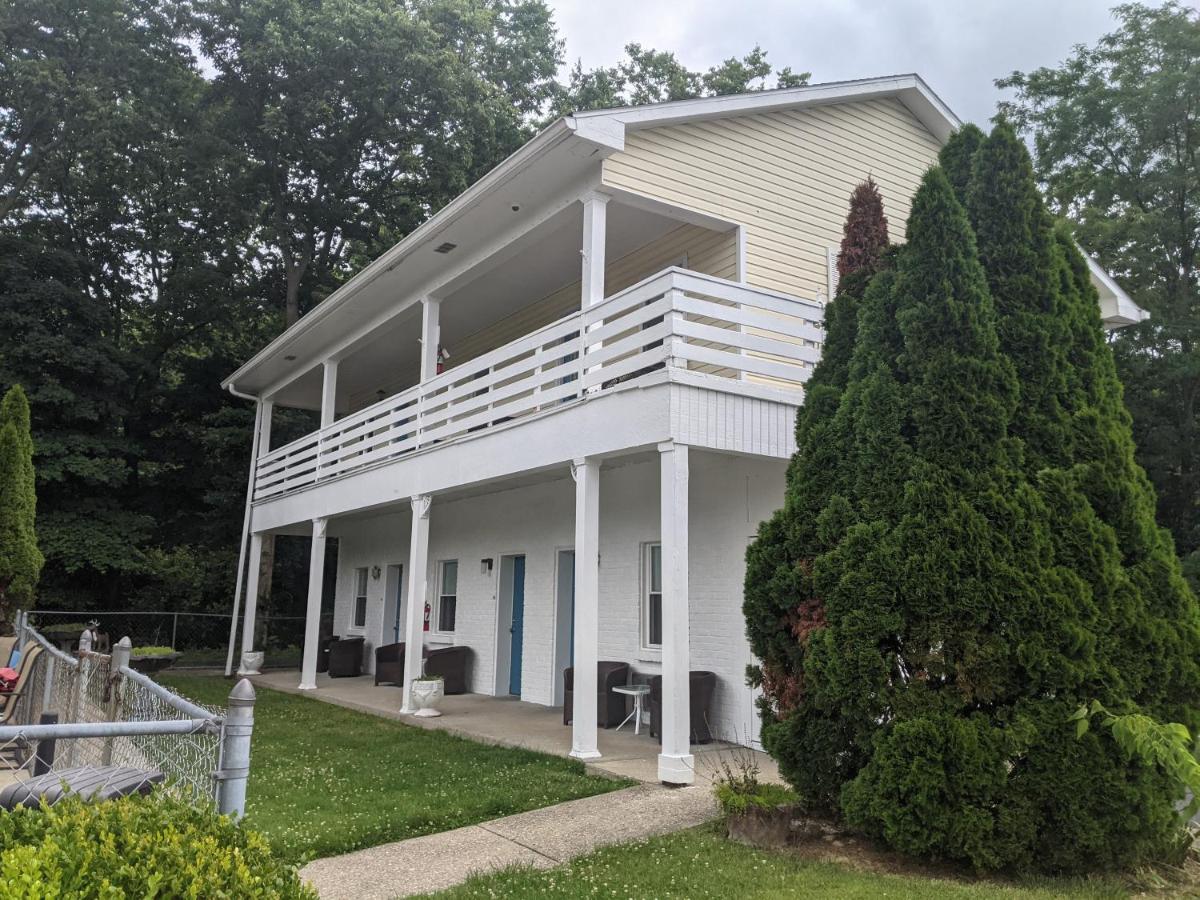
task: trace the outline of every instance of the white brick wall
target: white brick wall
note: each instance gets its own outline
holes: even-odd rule
[[[427,634],[427,641],[465,644],[474,650],[471,690],[490,694],[507,692],[507,682],[497,688],[495,665],[497,633],[508,641],[508,621],[497,627],[500,556],[523,553],[526,557],[522,700],[551,705],[555,681],[555,579],[556,550],[573,545],[574,485],[565,471],[560,480],[448,502],[435,499],[431,514],[430,593],[437,591],[437,561],[459,560],[457,623],[455,635]],[[753,707],[743,674],[749,658],[741,610],[744,550],[758,523],[782,502],[785,461],[693,451],[690,468],[690,577],[691,669],[715,671],[719,680],[713,708],[713,728],[723,738],[745,741],[751,732]],[[600,659],[627,660],[642,679],[659,672],[657,654],[640,648],[640,605],[643,545],[659,540],[658,461],[652,460],[602,469],[600,495]],[[355,567],[407,563],[410,514],[406,505],[395,514],[331,522],[331,533],[340,539],[335,628],[345,634],[351,613]],[[385,576],[368,582],[368,645],[392,640],[391,624],[383,622]],[[494,560],[491,574],[481,573],[481,559]]]

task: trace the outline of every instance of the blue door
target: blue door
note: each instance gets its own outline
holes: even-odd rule
[[[516,556],[513,560],[512,615],[512,623],[510,631],[510,666],[509,693],[518,697],[521,693],[521,678],[523,635],[524,588],[525,568],[525,556]]]

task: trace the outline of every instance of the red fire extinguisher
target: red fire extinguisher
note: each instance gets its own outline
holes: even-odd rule
[[[430,630],[431,614],[431,604],[427,601],[424,606],[424,620],[423,629],[426,633]]]

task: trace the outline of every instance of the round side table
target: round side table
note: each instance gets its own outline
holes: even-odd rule
[[[640,726],[642,719],[644,698],[648,696],[651,688],[646,684],[632,684],[628,685],[620,685],[613,688],[615,693],[634,697],[634,710],[613,730],[618,731],[633,718],[635,725],[634,734],[640,736]]]

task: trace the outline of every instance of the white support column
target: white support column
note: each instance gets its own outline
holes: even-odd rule
[[[259,430],[259,441],[258,454],[261,456],[269,452],[271,448],[271,435],[273,416],[273,410],[274,404],[273,400],[261,400],[262,415]]]
[[[408,573],[408,601],[405,628],[405,645],[403,692],[401,712],[408,714],[415,712],[411,696],[413,682],[423,674],[424,608],[428,598],[428,558],[431,496],[419,495],[411,498],[412,516]]]
[[[680,785],[693,783],[695,774],[694,758],[690,751],[689,563],[688,499],[689,469],[688,446],[673,442],[659,444],[661,481],[662,610],[663,623],[662,646],[662,743],[658,763],[659,778],[663,783]]]
[[[316,673],[324,576],[327,518],[314,518],[310,563],[305,633],[303,651],[300,690],[316,690]]]
[[[261,533],[253,533],[250,540],[247,583],[247,590],[242,637],[242,658],[237,671],[238,676],[261,674],[256,670],[246,669],[244,662],[246,654],[254,650],[256,614],[257,601],[259,592],[260,573],[262,561],[263,537]]]
[[[322,428],[332,424],[336,418],[337,375],[338,371],[338,360],[330,359],[323,362],[323,376],[320,424]]]
[[[438,352],[440,347],[440,300],[432,297],[423,297],[421,301],[422,307],[422,320],[420,368],[420,378],[422,382],[426,381],[434,377],[437,373]]]
[[[593,191],[583,196],[583,227],[581,252],[582,262],[582,279],[581,308],[586,309],[604,299],[606,254],[606,212],[609,195]]]
[[[600,759],[597,741],[597,704],[599,544],[599,461],[592,458],[575,460],[572,464],[572,473],[576,486],[575,547],[575,588],[572,745],[571,756],[583,760]]]

